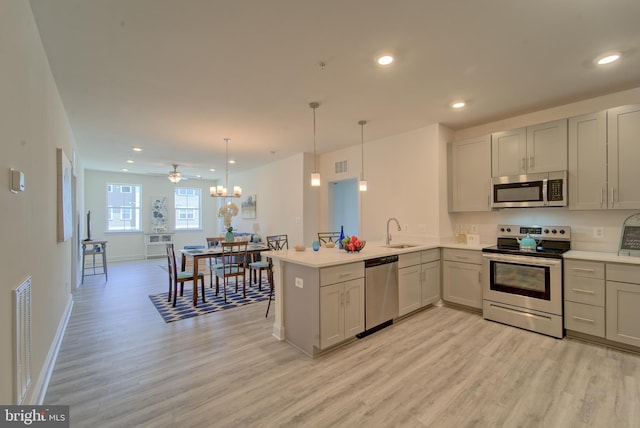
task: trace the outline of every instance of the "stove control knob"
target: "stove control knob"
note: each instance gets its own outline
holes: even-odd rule
[[[507,228],[507,230],[506,228],[507,232],[511,232],[511,228]]]
[[[557,232],[557,230],[556,229],[552,229],[551,232],[552,234],[556,234]]]
[[[549,229],[544,229],[544,233],[547,234],[549,233]]]
[[[505,230],[504,226],[503,228],[502,226],[500,229],[500,232],[504,232]]]
[[[561,234],[565,234],[565,230],[564,229],[560,229],[559,232]]]

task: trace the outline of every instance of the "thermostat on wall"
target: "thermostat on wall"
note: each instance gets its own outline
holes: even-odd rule
[[[24,185],[24,176],[23,172],[16,170],[10,169],[10,183],[11,189],[10,187],[11,192],[16,193],[24,191],[25,186]]]

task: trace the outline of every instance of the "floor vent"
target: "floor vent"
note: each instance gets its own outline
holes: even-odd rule
[[[14,330],[14,356],[15,396],[16,404],[22,404],[28,392],[31,385],[31,325],[32,321],[31,314],[31,277],[29,277],[17,288],[13,290],[14,298],[14,313],[15,317]]]
[[[335,162],[335,173],[337,174],[342,173],[346,173],[347,171],[347,160],[342,160],[344,161],[339,161]]]

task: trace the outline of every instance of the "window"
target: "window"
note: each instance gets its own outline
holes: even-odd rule
[[[196,230],[201,229],[201,189],[193,188],[181,188],[177,187],[175,190],[175,230]]]
[[[137,185],[123,184],[107,184],[107,231],[115,232],[128,231],[141,231],[140,213],[141,199],[141,186]]]

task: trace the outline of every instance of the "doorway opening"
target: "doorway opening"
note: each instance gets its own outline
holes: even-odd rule
[[[340,227],[344,225],[344,231],[345,235],[359,235],[360,226],[359,222],[360,218],[359,203],[358,178],[330,182],[330,197],[331,205],[329,223],[331,230],[340,231]]]

